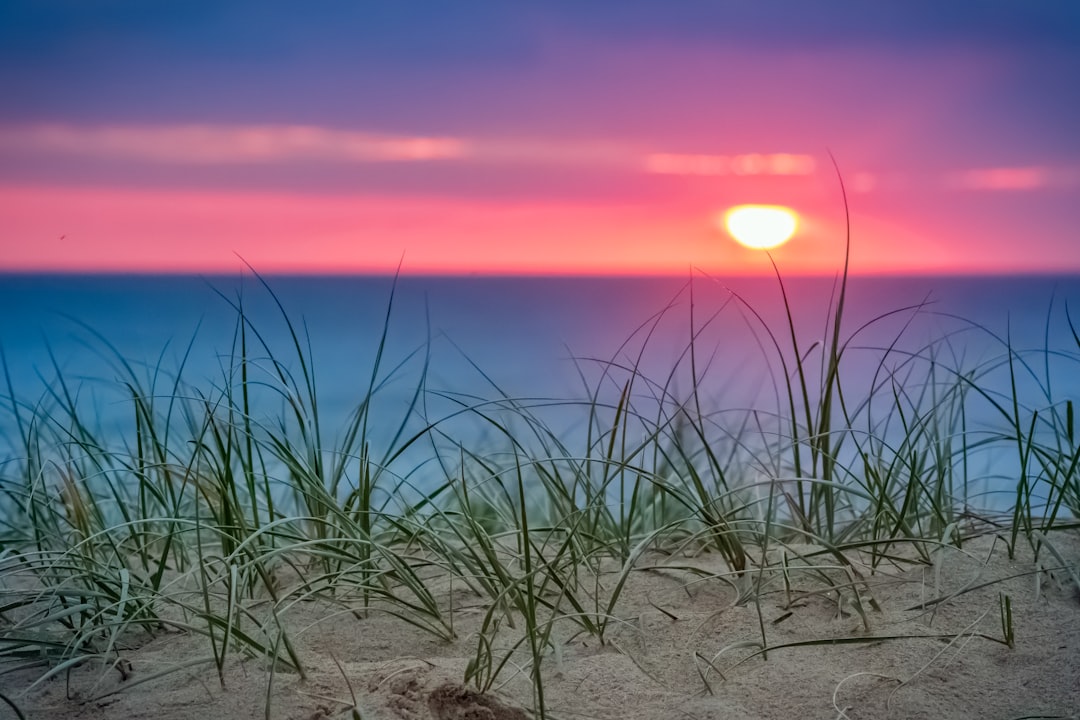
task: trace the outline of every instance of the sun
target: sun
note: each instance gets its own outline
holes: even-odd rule
[[[732,238],[747,248],[763,250],[775,248],[787,242],[796,232],[798,225],[798,214],[793,210],[784,206],[761,205],[743,205],[730,208],[724,213],[723,225]]]

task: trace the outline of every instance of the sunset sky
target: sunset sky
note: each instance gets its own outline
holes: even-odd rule
[[[746,202],[789,206],[801,216],[797,234],[772,255],[788,273],[833,273],[843,260],[844,212],[832,152],[847,189],[852,214],[853,270],[859,273],[1080,272],[1080,4],[1072,0],[826,0],[665,0],[457,0],[449,2],[266,1],[4,0],[0,13],[0,271],[237,272],[245,261],[263,272],[389,272],[401,263],[406,273],[684,274],[695,269],[720,274],[758,273],[768,268],[766,253],[738,246],[722,229],[723,211]]]

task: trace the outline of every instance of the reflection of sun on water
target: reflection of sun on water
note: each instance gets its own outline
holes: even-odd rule
[[[743,205],[728,209],[724,215],[723,223],[728,233],[740,244],[751,249],[769,249],[777,247],[788,241],[794,234],[798,225],[798,216],[792,209],[780,206],[754,205]]]

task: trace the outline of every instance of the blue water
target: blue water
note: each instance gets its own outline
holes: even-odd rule
[[[370,277],[268,277],[273,296],[254,277],[0,276],[0,343],[15,396],[32,406],[55,408],[58,377],[105,434],[122,432],[132,413],[116,381],[126,376],[118,358],[128,361],[142,387],[168,397],[184,356],[182,394],[215,395],[233,371],[239,303],[270,353],[249,336],[249,354],[267,369],[270,354],[296,375],[301,371],[279,301],[300,337],[314,373],[324,434],[332,441],[366,394],[384,325],[388,330],[379,379],[388,381],[376,394],[374,440],[389,444],[422,377],[427,422],[447,416],[459,407],[450,396],[472,405],[506,395],[540,406],[529,399],[583,399],[599,385],[602,398],[613,404],[628,375],[616,371],[604,380],[604,368],[633,366],[657,385],[639,381],[634,389],[644,403],[684,357],[668,389],[684,393],[692,384],[685,353],[693,327],[699,331],[693,346],[700,389],[712,408],[778,407],[775,390],[784,381],[765,324],[791,358],[780,287],[775,278],[523,278]],[[1058,351],[1030,355],[1035,375],[1019,372],[1025,401],[1031,409],[1080,399],[1079,349],[1065,318],[1066,305],[1080,321],[1080,276],[853,278],[849,283],[843,336],[875,318],[886,316],[857,335],[845,357],[845,379],[853,398],[880,373],[881,348],[896,343],[888,367],[936,339],[949,338],[937,347],[939,360],[953,369],[987,369],[980,382],[995,392],[1009,392],[1009,374],[1001,368],[1005,338],[1017,349]],[[785,282],[803,354],[825,336],[835,280],[795,278]],[[566,405],[539,411],[562,434],[580,431],[584,414]],[[472,415],[439,425],[466,440],[492,431]],[[277,422],[285,408],[279,394],[265,392],[254,412],[264,422]],[[985,402],[972,421],[992,427],[999,419]],[[0,430],[11,443],[14,425],[10,410],[0,411]],[[413,430],[424,427],[424,418],[414,417],[406,425]],[[1042,390],[1050,371],[1050,397]]]

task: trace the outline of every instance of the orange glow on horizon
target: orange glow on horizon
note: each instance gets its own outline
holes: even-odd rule
[[[434,197],[319,196],[279,193],[0,187],[0,223],[7,237],[20,238],[0,256],[0,270],[86,272],[232,272],[243,268],[242,258],[261,272],[330,273],[390,273],[403,263],[404,272],[418,274],[683,274],[694,264],[715,265],[715,253],[702,242],[708,227],[680,210],[621,205],[596,207],[572,202],[503,202]],[[657,238],[683,238],[678,242],[657,242]]]
[[[244,260],[263,273],[312,274],[385,274],[401,269],[405,274],[494,275],[684,275],[698,271],[717,276],[770,274],[769,254],[786,274],[835,275],[843,261],[844,222],[829,197],[801,200],[797,242],[783,244],[769,253],[718,240],[715,211],[694,202],[619,203],[593,204],[560,200],[502,201],[439,197],[352,195],[322,196],[259,192],[106,189],[0,186],[0,227],[4,227],[0,272],[234,273],[245,269]],[[853,214],[852,270],[858,274],[998,272],[1039,272],[1038,257],[1018,249],[1001,264],[976,264],[984,255],[905,225],[902,217],[889,221],[858,213]]]

